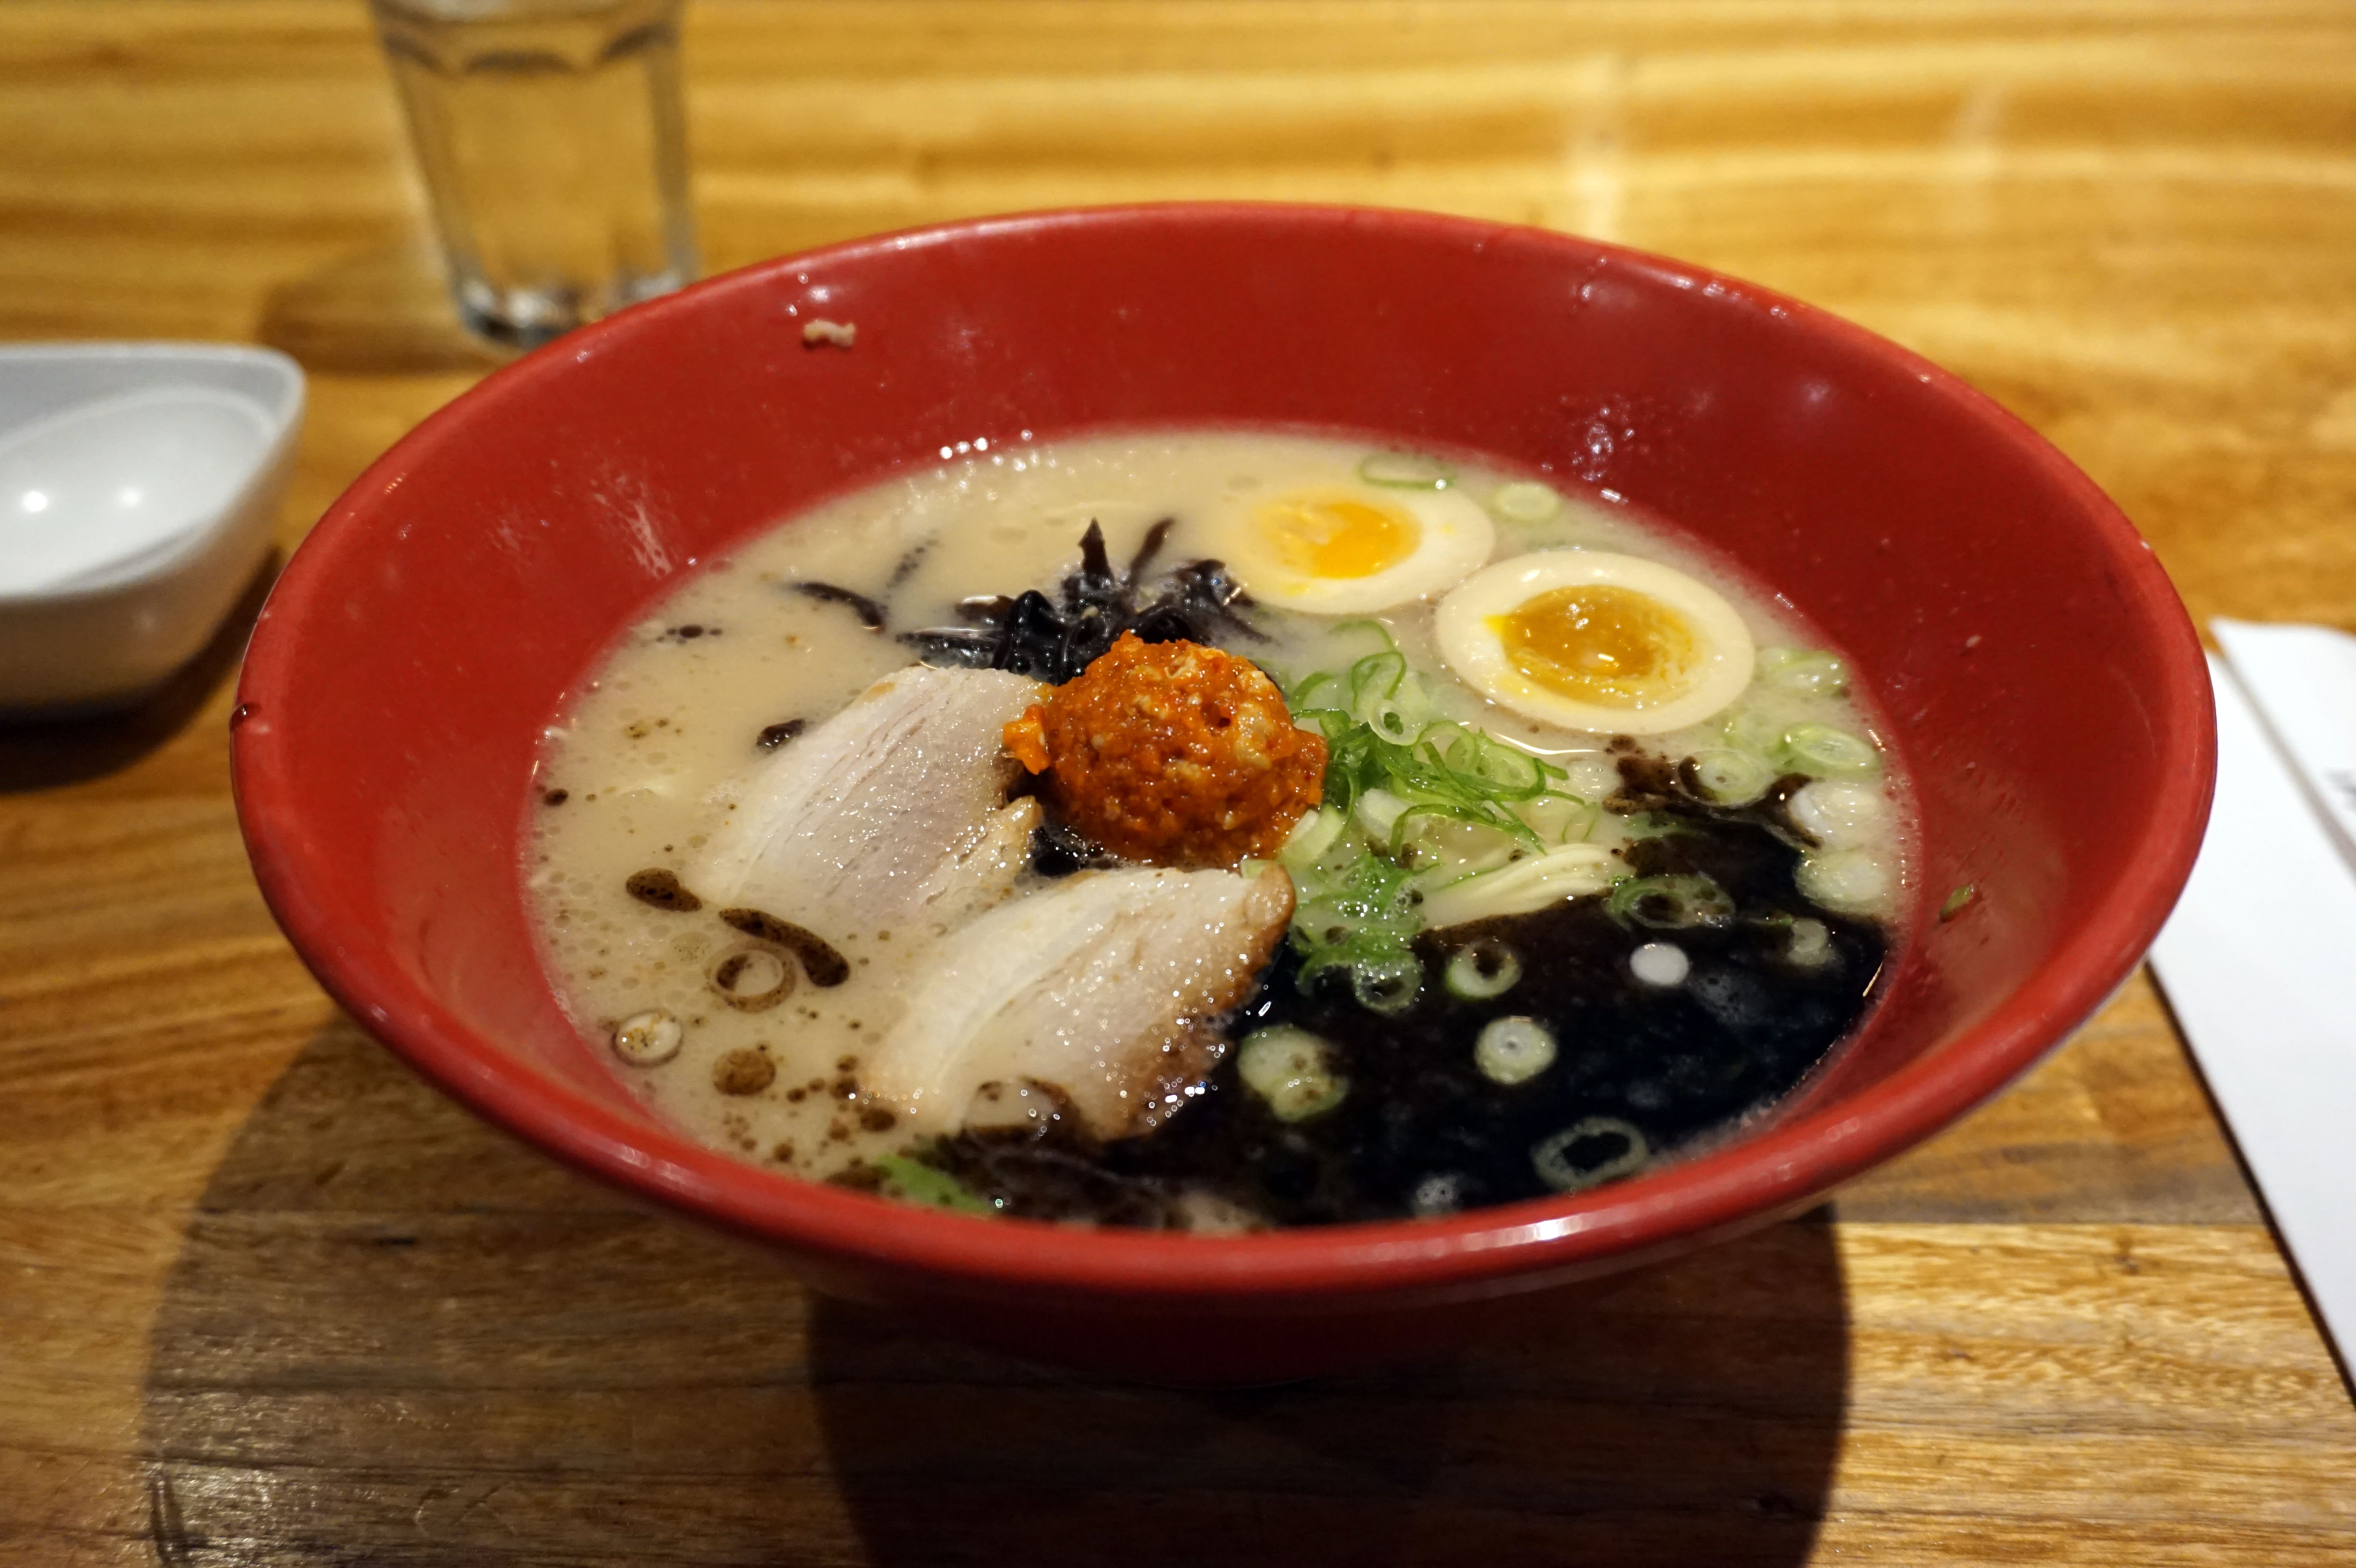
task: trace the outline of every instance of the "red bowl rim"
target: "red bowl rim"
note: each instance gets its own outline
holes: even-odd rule
[[[282,573],[254,633],[240,685],[239,702],[272,713],[299,656],[301,627],[333,606],[322,594],[341,558],[369,544],[360,519],[397,477],[433,456],[480,411],[530,390],[576,360],[665,326],[714,292],[757,286],[782,272],[990,233],[1174,222],[1338,225],[1481,244],[1509,235],[1743,301],[1906,371],[1953,411],[2020,451],[2080,507],[2160,653],[2157,709],[2194,745],[2153,799],[2143,845],[2104,903],[2079,922],[2013,995],[1942,1047],[1848,1098],[1650,1175],[1571,1198],[1537,1200],[1437,1219],[1312,1228],[1234,1237],[1176,1236],[954,1216],[769,1172],[639,1121],[501,1052],[372,950],[346,945],[309,890],[339,874],[295,824],[302,809],[280,746],[233,730],[232,778],[241,827],[262,891],[285,933],[326,990],[418,1071],[493,1121],[583,1168],[722,1223],[821,1257],[1034,1293],[1243,1299],[1472,1289],[1513,1276],[1569,1277],[1784,1211],[1932,1135],[2001,1089],[2100,1007],[2143,956],[2189,876],[2205,825],[2216,760],[2211,688],[2196,633],[2146,541],[2093,482],[2020,420],[1938,366],[1853,324],[1756,285],[1655,255],[1558,233],[1422,212],[1281,203],[1172,203],[1074,208],[963,220],[856,240],[739,268],[583,328],[500,369],[424,421],[376,461],[327,512]]]

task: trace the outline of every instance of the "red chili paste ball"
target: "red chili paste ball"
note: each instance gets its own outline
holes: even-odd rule
[[[1178,868],[1232,867],[1247,857],[1272,857],[1301,816],[1319,805],[1327,751],[1323,738],[1295,727],[1279,688],[1250,662],[1220,650],[1183,641],[1150,645],[1125,633],[1106,654],[1004,729],[1005,746],[1033,773],[1045,773],[1048,802],[1066,824],[1123,859]]]

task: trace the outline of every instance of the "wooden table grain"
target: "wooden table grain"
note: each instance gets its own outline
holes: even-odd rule
[[[2356,1409],[2157,996],[2144,976],[2006,1096],[1811,1216],[1648,1275],[1527,1337],[1395,1371],[1239,1395],[1169,1394],[1023,1366],[808,1296],[763,1255],[557,1168],[424,1088],[326,1001],[272,926],[240,851],[224,765],[237,629],[138,712],[104,721],[0,728],[0,1561],[28,1563],[1760,1563],[2319,1564],[2356,1561]],[[2356,624],[2356,13],[2343,4],[1814,3],[772,3],[691,0],[686,48],[697,212],[711,268],[865,231],[984,211],[1157,197],[1312,198],[1419,207],[1559,227],[1693,259],[1816,301],[1944,361],[2030,421],[2114,494],[2151,538],[2195,613]],[[273,342],[305,362],[314,401],[280,537],[288,548],[367,460],[496,362],[453,325],[425,255],[395,106],[357,0],[21,0],[0,8],[0,337],[187,336]]]

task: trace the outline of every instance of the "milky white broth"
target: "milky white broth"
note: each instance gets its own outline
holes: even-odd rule
[[[806,982],[769,1011],[738,1012],[717,1001],[706,978],[714,959],[744,941],[712,917],[653,909],[624,891],[630,875],[657,868],[681,873],[728,813],[733,789],[769,757],[759,737],[794,720],[815,727],[881,677],[916,661],[907,645],[865,628],[852,609],[786,592],[785,582],[821,579],[884,603],[893,631],[957,624],[953,605],[967,596],[1053,588],[1078,561],[1077,539],[1092,519],[1103,528],[1114,562],[1124,562],[1157,518],[1178,519],[1159,560],[1163,569],[1212,554],[1203,519],[1215,506],[1317,462],[1349,470],[1371,449],[1365,443],[1231,432],[1176,432],[1009,445],[913,470],[795,517],[699,571],[606,652],[545,735],[535,811],[526,878],[547,963],[567,1008],[632,1092],[696,1139],[746,1158],[816,1179],[904,1148],[911,1137],[889,1110],[859,1095],[858,1059],[896,1019],[909,976],[937,931],[823,932],[852,966],[848,982],[824,990]],[[1661,560],[1707,582],[1738,609],[1760,648],[1821,645],[1787,607],[1621,509],[1569,498],[1555,517],[1532,525],[1498,518],[1494,560],[1563,545],[1604,549]],[[1568,768],[1567,790],[1597,800],[1611,793],[1616,777],[1601,736],[1552,730],[1495,707],[1451,676],[1433,650],[1430,600],[1378,613],[1444,711]],[[1328,618],[1263,608],[1254,613],[1270,642],[1231,645],[1285,679],[1345,663]],[[657,1067],[631,1067],[605,1049],[619,1021],[661,1008],[684,1025],[678,1054]],[[1870,720],[1845,699],[1773,695],[1755,684],[1742,702],[1778,722],[1820,720],[1869,734]],[[739,1051],[758,1051],[775,1066],[774,1081],[756,1093],[721,1093],[714,1064]],[[1666,757],[1719,742],[1717,720],[1646,742]],[[1454,485],[1483,503],[1513,475],[1462,465]],[[1882,851],[1898,864],[1904,813],[1893,810]],[[1622,824],[1607,814],[1593,837],[1612,844]]]

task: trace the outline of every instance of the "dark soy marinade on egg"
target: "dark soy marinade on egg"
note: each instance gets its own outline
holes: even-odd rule
[[[1675,830],[1628,847],[1637,875],[1704,874],[1733,898],[1736,914],[1721,925],[1658,930],[1613,919],[1606,895],[1422,933],[1415,942],[1425,981],[1414,1005],[1387,1018],[1363,1008],[1340,975],[1299,988],[1297,959],[1283,954],[1229,1032],[1237,1040],[1269,1025],[1293,1025],[1330,1040],[1348,1090],[1333,1110],[1289,1125],[1240,1082],[1232,1051],[1195,1101],[1151,1134],[1092,1149],[1054,1128],[1042,1136],[963,1134],[940,1144],[933,1160],[1009,1212],[1131,1225],[1181,1224],[1186,1191],[1207,1192],[1280,1225],[1373,1221],[1542,1197],[1554,1192],[1532,1156],[1541,1143],[1595,1117],[1639,1128],[1655,1159],[1785,1095],[1859,1019],[1886,949],[1879,924],[1815,907],[1793,886],[1798,851],[1761,820],[1667,808]],[[1517,1085],[1494,1083],[1476,1067],[1473,1045],[1485,1023],[1509,1016],[1535,1019],[1558,1042],[1553,1064]],[[1499,996],[1476,1001],[1453,995],[1440,981],[1451,956],[1472,944],[1499,944],[1521,957],[1521,977]],[[1648,942],[1673,942],[1691,965],[1678,985],[1650,986],[1631,971],[1630,955]],[[1824,923],[1829,950],[1813,965],[1793,961],[1793,923],[1799,918]]]

